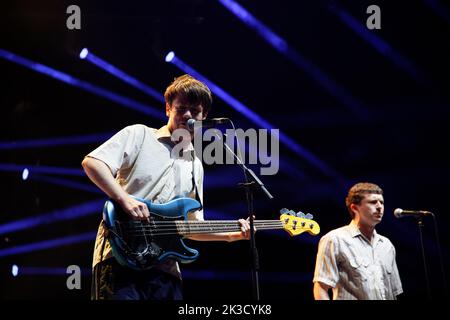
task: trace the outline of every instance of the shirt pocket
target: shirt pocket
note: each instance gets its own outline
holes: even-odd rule
[[[383,264],[383,261],[380,261],[382,276],[381,274],[382,279],[385,283],[386,286],[388,286],[392,278],[392,274],[394,270],[393,271],[393,266],[391,262],[389,260],[388,262]]]
[[[386,250],[382,251],[379,251],[376,257],[376,262],[380,267],[384,275],[388,275],[389,276],[394,272],[395,258]]]
[[[369,264],[369,260],[353,251],[348,257],[350,272],[349,276],[354,278],[355,279],[359,279],[363,282],[367,281],[368,277],[367,278]]]
[[[391,275],[393,271],[393,267],[391,263],[387,263],[389,264],[385,265],[385,269],[387,273],[389,276]]]

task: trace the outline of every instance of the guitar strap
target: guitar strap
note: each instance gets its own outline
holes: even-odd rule
[[[102,239],[102,243],[100,255],[100,264],[103,260],[103,254],[106,242],[106,240],[109,236],[109,230],[106,225],[105,221],[102,218],[101,222],[103,229],[105,233],[105,234]]]

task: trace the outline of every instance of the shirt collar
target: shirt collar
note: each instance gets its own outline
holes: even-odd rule
[[[156,131],[156,137],[160,142],[172,145],[172,146],[176,144],[171,139],[172,136],[170,131],[167,125],[164,125]],[[193,150],[194,150],[192,142],[191,142],[185,150],[182,151],[185,152],[189,152]]]
[[[353,220],[352,219],[349,225],[350,233],[352,237],[363,236],[364,236],[359,229],[355,221]],[[378,234],[376,230],[374,228],[373,235],[373,243],[377,243],[378,241],[382,241],[382,239]]]
[[[156,137],[157,139],[166,138],[170,138],[171,136],[171,134],[167,125],[164,125],[156,131]]]
[[[359,229],[355,221],[353,220],[352,219],[349,225],[348,225],[349,227],[351,236],[354,237],[361,235],[363,235],[362,234]]]

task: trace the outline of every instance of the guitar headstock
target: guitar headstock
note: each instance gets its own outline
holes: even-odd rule
[[[316,235],[320,233],[320,227],[317,222],[311,219],[314,217],[310,214],[305,214],[301,212],[295,213],[293,210],[283,209],[279,211],[281,212],[280,220],[283,224],[284,229],[292,236],[300,234],[304,232],[307,232],[312,235]]]

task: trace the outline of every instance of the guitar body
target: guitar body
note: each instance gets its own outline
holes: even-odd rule
[[[125,213],[119,205],[111,200],[106,201],[103,211],[103,218],[108,231],[108,235],[114,256],[121,265],[129,267],[136,270],[146,270],[168,258],[174,259],[182,263],[188,263],[196,260],[199,255],[198,251],[187,247],[182,240],[182,236],[177,233],[178,227],[176,221],[185,221],[189,212],[198,210],[202,208],[201,204],[197,200],[190,198],[178,198],[170,201],[164,204],[155,204],[148,200],[138,198],[134,196],[135,199],[144,203],[147,205],[150,213],[150,221],[145,221],[131,220],[129,215]]]
[[[137,200],[146,204],[150,213],[149,221],[133,220],[122,209],[118,204],[111,200],[106,201],[103,211],[103,219],[108,231],[108,236],[112,249],[113,255],[120,264],[136,270],[147,270],[168,258],[172,258],[182,263],[192,262],[198,258],[199,252],[186,246],[182,240],[184,236],[192,234],[205,234],[219,232],[240,232],[241,228],[239,221],[223,221],[219,220],[203,221],[187,221],[188,213],[203,208],[197,200],[190,198],[178,198],[163,204],[156,204],[144,199],[133,197]],[[320,231],[320,227],[315,221],[305,218],[304,213],[296,213],[291,210],[283,209],[279,220],[255,220],[254,225],[257,230],[283,229],[293,236],[306,232],[312,235],[317,235]]]

